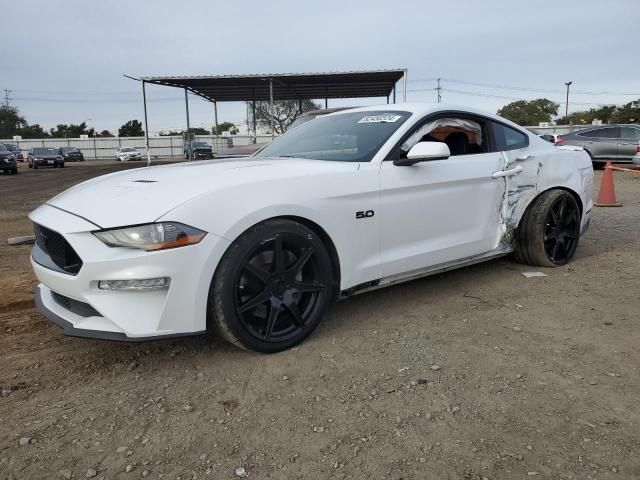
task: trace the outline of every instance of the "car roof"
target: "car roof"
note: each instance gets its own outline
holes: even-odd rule
[[[525,128],[507,119],[480,109],[463,105],[443,103],[427,102],[414,102],[410,103],[405,103],[387,104],[353,108],[343,111],[330,114],[331,115],[339,115],[347,113],[373,111],[405,111],[422,116],[434,113],[449,111],[461,112],[478,115],[492,119],[529,133]]]

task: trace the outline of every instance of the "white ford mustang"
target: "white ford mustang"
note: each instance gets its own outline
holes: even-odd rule
[[[135,169],[95,178],[65,191],[30,213],[37,239],[31,262],[40,283],[35,293],[39,310],[71,336],[137,341],[201,333],[213,328],[237,346],[263,352],[276,352],[298,343],[316,327],[334,299],[509,254],[524,263],[547,267],[565,264],[574,256],[580,236],[588,227],[592,201],[593,170],[586,152],[559,149],[507,120],[471,109],[434,104],[398,104],[348,110],[315,119],[291,130],[252,157]]]

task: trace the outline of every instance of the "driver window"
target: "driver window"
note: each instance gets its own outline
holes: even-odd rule
[[[447,144],[452,156],[470,155],[489,152],[488,148],[484,124],[475,120],[464,118],[448,117],[431,121],[417,128],[413,133],[403,144],[400,148],[401,152],[400,154],[401,158],[406,157],[407,152],[418,142],[442,142]]]

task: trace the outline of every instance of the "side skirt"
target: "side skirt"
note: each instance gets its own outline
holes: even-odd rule
[[[483,262],[493,259],[505,256],[513,252],[513,248],[509,247],[501,247],[490,252],[478,255],[415,270],[379,279],[356,286],[341,292],[339,300],[355,295],[380,289],[389,286],[410,281]]]

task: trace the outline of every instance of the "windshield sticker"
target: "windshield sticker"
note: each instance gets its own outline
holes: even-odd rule
[[[380,114],[378,115],[371,115],[365,116],[358,121],[358,123],[392,123],[402,118],[400,115],[390,114]]]

